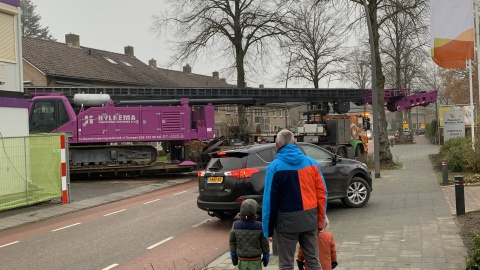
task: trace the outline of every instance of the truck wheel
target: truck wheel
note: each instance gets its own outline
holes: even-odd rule
[[[359,177],[353,177],[348,186],[346,192],[346,197],[342,199],[342,203],[349,207],[354,208],[360,208],[364,206],[369,200],[370,196],[370,188],[367,182],[363,179]]]
[[[339,147],[337,151],[337,153],[340,157],[345,158],[347,158],[347,149],[344,147]]]

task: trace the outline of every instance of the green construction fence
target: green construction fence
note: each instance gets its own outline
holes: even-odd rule
[[[64,134],[37,134],[24,137],[16,137],[0,138],[0,211],[39,203],[52,200],[58,198],[62,198],[62,156],[67,154],[61,149],[65,147]],[[63,174],[65,174],[65,165]]]

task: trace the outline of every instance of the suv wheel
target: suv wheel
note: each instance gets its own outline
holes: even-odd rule
[[[347,195],[345,198],[342,198],[342,203],[349,207],[354,208],[358,208],[362,207],[369,201],[370,195],[370,189],[368,183],[363,179],[359,177],[353,177],[348,186],[346,191]]]

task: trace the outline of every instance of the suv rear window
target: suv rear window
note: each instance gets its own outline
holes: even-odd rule
[[[221,170],[225,171],[236,170],[241,168],[245,168],[247,163],[247,156],[240,157],[234,156],[229,156],[227,157],[221,157],[223,158],[216,157],[212,157],[206,168],[206,170],[215,171]]]

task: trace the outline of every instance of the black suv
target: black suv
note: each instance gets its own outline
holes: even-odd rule
[[[204,171],[198,171],[199,194],[196,205],[201,209],[207,211],[209,215],[225,220],[234,218],[238,213],[242,202],[247,199],[255,199],[261,208],[266,168],[276,157],[276,148],[274,143],[268,144],[251,145],[233,149],[212,153],[211,158]],[[349,207],[362,207],[368,202],[372,188],[371,173],[364,163],[354,160],[342,158],[317,145],[298,141],[298,146],[304,153],[317,161],[321,166],[327,187],[329,200],[341,199],[343,203]]]

